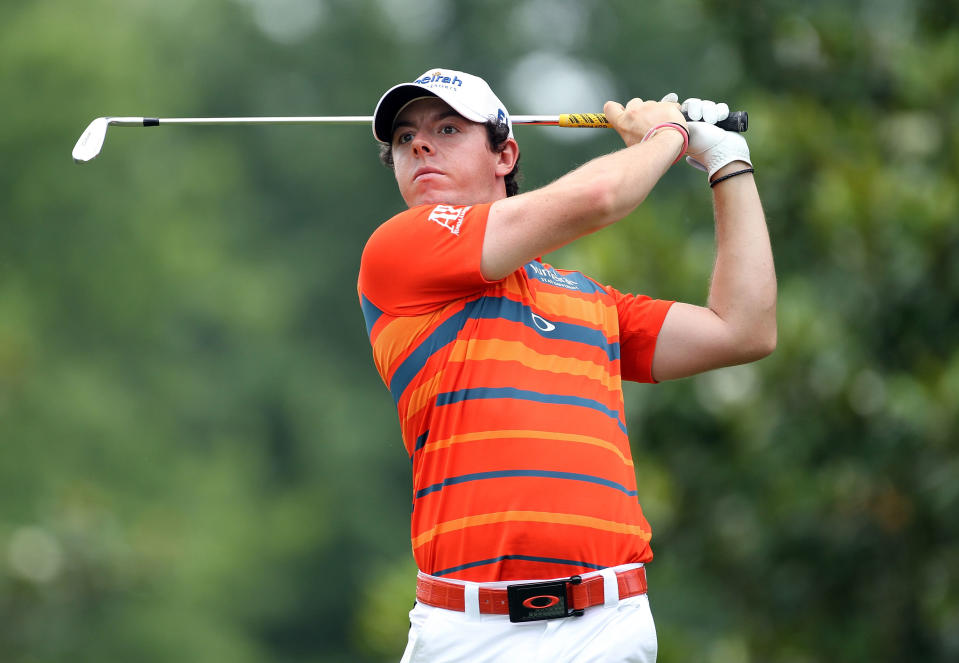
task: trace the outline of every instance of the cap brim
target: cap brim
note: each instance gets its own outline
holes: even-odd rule
[[[380,100],[374,112],[373,133],[375,138],[381,142],[388,143],[392,141],[393,125],[398,114],[405,106],[415,99],[429,96],[436,97],[437,95],[417,85],[407,84],[401,84],[390,89]]]

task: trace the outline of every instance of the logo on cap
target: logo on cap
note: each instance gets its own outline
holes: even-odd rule
[[[449,76],[445,76],[443,72],[439,70],[412,82],[421,85],[456,85],[461,87],[463,85],[463,81],[457,76],[450,78]]]

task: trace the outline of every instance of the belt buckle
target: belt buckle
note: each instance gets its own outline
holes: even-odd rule
[[[510,622],[517,623],[562,618],[570,616],[580,616],[585,612],[581,609],[568,609],[567,590],[568,585],[581,583],[583,579],[579,576],[573,576],[566,580],[562,580],[519,584],[507,586],[507,596]]]

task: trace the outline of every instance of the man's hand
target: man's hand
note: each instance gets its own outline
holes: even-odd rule
[[[690,137],[686,160],[695,167],[706,172],[710,179],[720,168],[734,161],[740,161],[751,166],[749,150],[745,140],[740,133],[723,130],[713,125],[728,116],[729,112],[728,106],[724,103],[717,104],[711,101],[692,98],[684,101],[680,107],[689,117],[691,121],[687,125]]]
[[[616,102],[608,101],[604,106],[604,112],[610,124],[620,135],[628,147],[641,142],[650,129],[660,124],[667,123],[674,123],[686,127],[687,123],[680,110],[680,106],[677,102],[678,98],[675,94],[665,96],[661,102],[647,101],[637,98],[630,100],[625,107]]]

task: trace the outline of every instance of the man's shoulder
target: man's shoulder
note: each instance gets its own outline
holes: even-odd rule
[[[413,231],[424,226],[443,229],[447,232],[439,235],[447,234],[457,236],[461,235],[464,229],[464,224],[469,222],[467,216],[474,217],[478,214],[485,214],[488,210],[489,204],[467,205],[459,205],[439,203],[429,203],[402,210],[379,225],[373,232],[373,236],[388,234],[392,232],[404,232]]]
[[[402,315],[416,314],[435,310],[446,303],[481,291],[491,283],[483,278],[480,266],[486,217],[483,205],[453,205],[432,204],[414,207],[396,215],[379,226],[368,240],[361,256],[357,289],[383,309]]]

